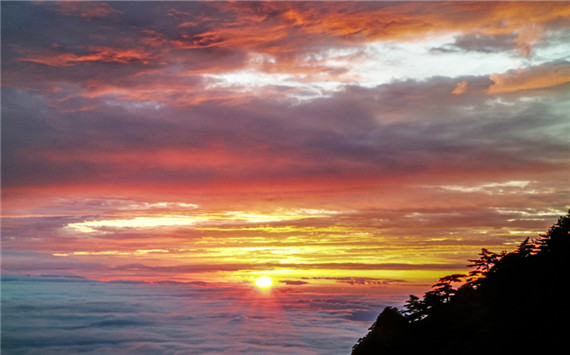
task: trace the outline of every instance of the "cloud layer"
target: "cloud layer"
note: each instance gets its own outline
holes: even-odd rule
[[[101,354],[157,354],[183,353],[188,354],[239,354],[243,353],[306,354],[348,353],[355,342],[377,315],[377,304],[375,299],[359,296],[336,294],[327,295],[290,293],[285,288],[268,291],[259,291],[246,286],[225,287],[184,285],[153,285],[121,283],[104,283],[71,278],[33,277],[3,277],[2,350],[8,353],[36,353],[51,354],[74,353]]]

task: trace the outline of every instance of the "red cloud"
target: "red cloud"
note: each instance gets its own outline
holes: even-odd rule
[[[97,46],[88,46],[85,54],[79,54],[68,52],[60,53],[52,51],[39,54],[32,54],[19,58],[18,61],[37,63],[59,67],[71,66],[81,62],[94,62],[117,63],[126,64],[139,62],[145,64],[150,63],[152,57],[151,54],[142,49],[132,48],[117,48]]]

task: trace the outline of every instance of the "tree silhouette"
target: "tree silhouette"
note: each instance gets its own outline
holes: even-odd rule
[[[423,319],[427,314],[427,308],[424,301],[417,296],[411,294],[409,299],[406,303],[404,307],[405,309],[404,314],[408,320],[414,322]]]
[[[439,279],[439,282],[431,287],[435,289],[427,293],[433,293],[435,296],[440,298],[442,302],[447,303],[450,301],[450,297],[456,293],[456,289],[453,289],[452,284],[461,282],[466,275],[464,274],[452,274]]]
[[[477,280],[486,276],[492,270],[494,265],[505,255],[505,252],[498,254],[490,251],[485,248],[482,248],[479,259],[467,260],[471,262],[470,267],[474,267],[475,269],[470,271],[468,281],[473,283],[473,285],[477,285]]]
[[[361,338],[353,348],[353,355],[374,354],[383,355],[400,354],[502,354],[553,354],[565,347],[569,332],[570,309],[567,305],[567,284],[570,279],[570,210],[567,215],[560,217],[547,233],[534,240],[527,238],[512,252],[495,253],[483,248],[478,259],[470,260],[472,269],[467,275],[455,274],[443,277],[422,298],[412,295],[401,310],[391,307],[384,309],[365,337]],[[464,283],[457,288],[453,285],[462,283],[465,278]]]

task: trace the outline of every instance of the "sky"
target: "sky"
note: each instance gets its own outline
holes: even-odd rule
[[[193,282],[210,287],[249,287],[260,277],[271,277],[275,290],[328,295],[369,295],[387,300],[404,300],[411,293],[422,294],[442,276],[465,271],[469,259],[476,259],[481,249],[512,250],[527,237],[536,238],[570,208],[570,4],[566,2],[140,2],[2,2],[2,274],[79,276],[98,281]]]

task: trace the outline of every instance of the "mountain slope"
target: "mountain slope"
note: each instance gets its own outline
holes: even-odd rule
[[[568,283],[570,279],[570,210],[567,215],[559,218],[558,222],[536,240],[525,240],[515,251],[496,254],[483,248],[479,259],[471,260],[473,269],[468,275],[450,275],[441,279],[421,298],[412,295],[402,310],[386,307],[364,337],[353,347],[352,355],[375,354],[527,354],[539,353],[544,354],[557,353],[570,336],[568,321],[570,314]],[[453,284],[461,284],[460,288],[455,288]]]

